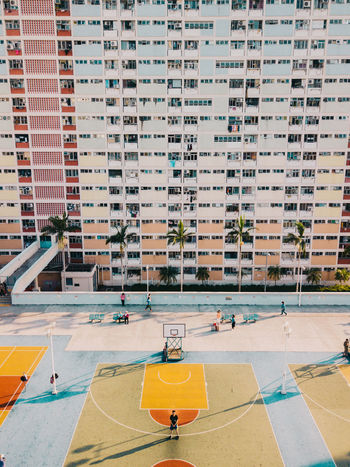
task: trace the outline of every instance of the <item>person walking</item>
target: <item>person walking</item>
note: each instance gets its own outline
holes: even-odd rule
[[[120,297],[122,306],[125,306],[125,296],[124,292],[122,292]]]
[[[152,294],[148,293],[146,301],[146,303],[145,312],[148,308],[151,312],[152,311],[151,304],[151,295]]]
[[[124,316],[124,322],[125,324],[129,324],[129,316],[128,311],[125,311]]]
[[[176,439],[179,439],[178,424],[178,417],[175,410],[172,410],[172,414],[170,416],[170,434],[169,439],[172,439],[173,435],[173,431],[175,430],[176,434]]]
[[[5,461],[6,459],[4,455],[2,454],[0,454],[0,467],[5,467]]]
[[[232,330],[235,328],[236,324],[235,320],[235,316],[233,313],[231,317],[231,322]]]
[[[344,354],[343,352],[344,357],[349,358],[349,340],[350,339],[346,338],[343,345],[344,345]]]
[[[281,315],[287,315],[286,308],[284,301],[282,301],[281,304]]]

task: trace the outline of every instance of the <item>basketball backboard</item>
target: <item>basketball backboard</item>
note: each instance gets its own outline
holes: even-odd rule
[[[186,325],[184,324],[171,324],[165,323],[167,324],[163,324],[163,337],[167,338],[172,337],[180,337],[182,338],[186,336]]]

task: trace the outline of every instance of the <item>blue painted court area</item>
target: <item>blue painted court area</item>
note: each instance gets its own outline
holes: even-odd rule
[[[18,401],[2,426],[0,437],[1,451],[7,456],[7,465],[12,467],[27,466],[55,467],[62,466],[88,391],[97,363],[126,363],[160,362],[160,355],[144,352],[96,352],[64,351],[71,336],[54,336],[56,370],[59,375],[57,396],[51,395],[49,379],[51,374],[50,352],[46,352],[27,388]],[[281,379],[284,362],[284,354],[279,352],[191,352],[186,355],[184,363],[248,363],[252,364],[280,450],[284,462],[287,467],[328,466],[335,465],[304,400],[300,394],[292,375],[288,374],[287,388],[289,393],[285,396],[280,395]],[[290,352],[287,357],[288,363],[340,363],[339,356],[323,353]],[[39,336],[3,336],[0,343],[4,346],[47,345],[47,338]]]

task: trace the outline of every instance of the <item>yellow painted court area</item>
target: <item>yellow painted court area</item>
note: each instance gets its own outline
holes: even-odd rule
[[[47,347],[0,347],[0,376],[12,376],[21,375],[25,372],[29,376],[33,374],[42,357],[47,349]]]
[[[208,404],[204,368],[203,364],[147,364],[145,368],[144,382],[141,400],[141,409],[208,409]]]
[[[350,384],[350,365],[339,365],[339,368],[341,372],[349,384]]]

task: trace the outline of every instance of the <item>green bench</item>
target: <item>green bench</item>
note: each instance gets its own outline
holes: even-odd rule
[[[94,313],[89,315],[89,321],[92,322],[99,321],[97,322],[102,322],[104,319],[104,314],[102,313]]]
[[[232,315],[232,313],[227,313],[229,314],[222,314],[221,317],[221,323],[225,322],[226,321],[231,321]]]
[[[247,322],[251,321],[256,322],[258,318],[258,315],[253,313],[245,313],[247,314],[243,314],[243,319],[246,323]]]
[[[120,313],[114,313],[112,318],[113,322],[117,322],[119,323],[124,322],[124,315]]]

